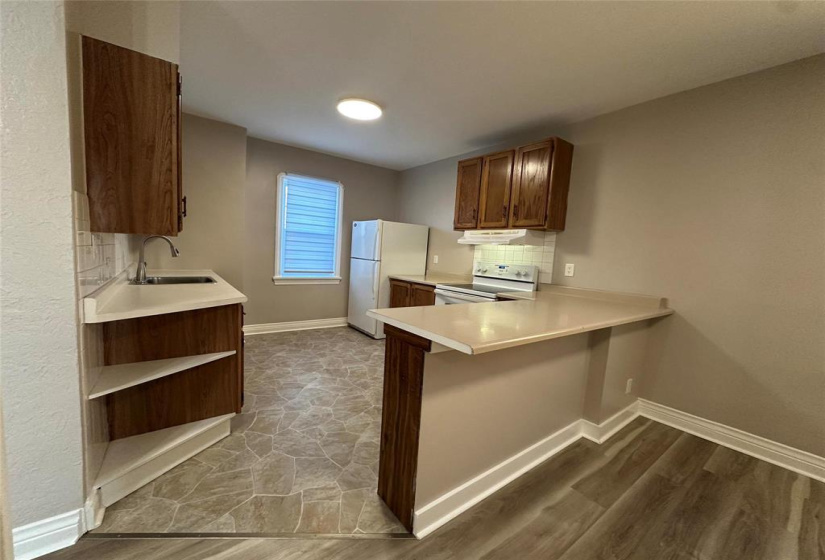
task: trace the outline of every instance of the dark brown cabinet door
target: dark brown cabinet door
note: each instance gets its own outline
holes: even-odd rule
[[[473,158],[458,162],[458,170],[454,222],[454,229],[472,229],[477,228],[482,167],[482,158]]]
[[[483,157],[480,202],[480,210],[478,228],[499,228],[507,226],[510,201],[512,173],[515,154],[513,150],[502,152]]]
[[[406,307],[410,306],[412,289],[410,283],[398,280],[390,279],[390,307],[395,308]]]
[[[548,203],[550,170],[550,166],[552,151],[552,139],[542,142],[522,147],[517,150],[513,180],[512,204],[509,223],[510,227],[545,227]]]
[[[567,204],[574,146],[568,142],[559,138],[553,138],[553,147],[549,186],[549,198],[547,218],[545,228],[551,231],[564,231],[566,223]]]
[[[88,37],[82,37],[83,76],[83,99],[86,179],[90,208],[91,230],[97,232],[176,235],[181,228],[180,119],[178,88],[178,65]]]
[[[429,306],[435,304],[435,300],[434,287],[429,285],[412,283],[411,288],[412,286],[410,306]]]

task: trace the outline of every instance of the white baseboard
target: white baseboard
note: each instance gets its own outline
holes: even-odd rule
[[[26,525],[13,530],[13,536],[14,556],[15,560],[30,560],[73,545],[85,531],[83,523],[83,508],[72,511]]]
[[[683,431],[765,461],[820,481],[825,483],[825,458],[734,428],[669,407],[639,398],[638,409],[640,415]]]
[[[825,482],[825,458],[665,406],[642,399],[638,400],[598,425],[583,419],[575,422],[511,457],[415,511],[413,523],[413,534],[418,538],[423,538],[509,483],[561,451],[582,437],[598,443],[603,443],[636,418],[642,416],[820,481]]]
[[[586,420],[581,420],[582,430],[582,437],[600,444],[607,440],[632,421],[639,416],[638,409],[638,400],[624,409],[615,414],[601,424],[596,424]]]
[[[87,499],[83,510],[85,531],[89,531],[99,527],[102,523],[106,508],[102,505],[101,492],[99,488],[92,488],[92,493]]]
[[[326,328],[343,327],[347,326],[347,317],[334,318],[313,320],[286,322],[262,324],[247,325],[242,328],[245,335],[252,335],[294,331]]]
[[[559,452],[576,441],[581,437],[581,426],[579,420],[562,429],[511,457],[419,509],[414,513],[413,532],[417,538],[422,538],[443,525],[507,484]]]

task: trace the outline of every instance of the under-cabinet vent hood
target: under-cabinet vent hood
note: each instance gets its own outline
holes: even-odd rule
[[[528,231],[525,229],[506,229],[504,230],[475,230],[465,231],[463,236],[457,240],[459,244],[479,245],[484,244],[502,245],[503,244],[523,244]]]

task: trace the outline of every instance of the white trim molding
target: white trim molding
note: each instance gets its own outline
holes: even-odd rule
[[[415,510],[413,522],[413,534],[418,538],[423,538],[509,483],[560,452],[582,437],[600,444],[606,441],[639,416],[647,418],[820,481],[825,482],[825,458],[730,427],[643,399],[639,399],[600,424],[581,419],[514,455],[429,503]]]
[[[317,329],[341,327],[347,327],[347,317],[288,322],[261,324],[247,325],[242,328],[245,335],[251,335],[275,333],[293,331]]]
[[[525,449],[422,507],[414,512],[413,533],[419,539],[434,531],[509,483],[575,442],[581,437],[580,421],[576,421],[566,427]]]
[[[582,438],[583,437],[596,443],[600,444],[606,441],[616,433],[639,416],[638,409],[638,401],[631,404],[600,424],[596,424],[587,420],[581,419]]]
[[[85,531],[83,520],[84,509],[78,509],[17,528],[12,531],[13,536],[14,556],[15,560],[30,560],[73,545]]]
[[[663,405],[642,399],[638,399],[638,414],[645,417],[732,449],[820,481],[825,483],[825,458],[734,428],[712,421]]]
[[[285,277],[273,276],[272,280],[274,284],[283,285],[293,285],[316,284],[340,284],[342,278],[338,277],[327,277],[323,278],[311,277]]]

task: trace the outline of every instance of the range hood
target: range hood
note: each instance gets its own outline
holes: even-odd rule
[[[477,245],[488,244],[498,245],[511,244],[524,244],[524,239],[527,235],[528,230],[524,229],[503,229],[501,230],[473,230],[465,231],[463,236],[457,240],[459,244]]]

